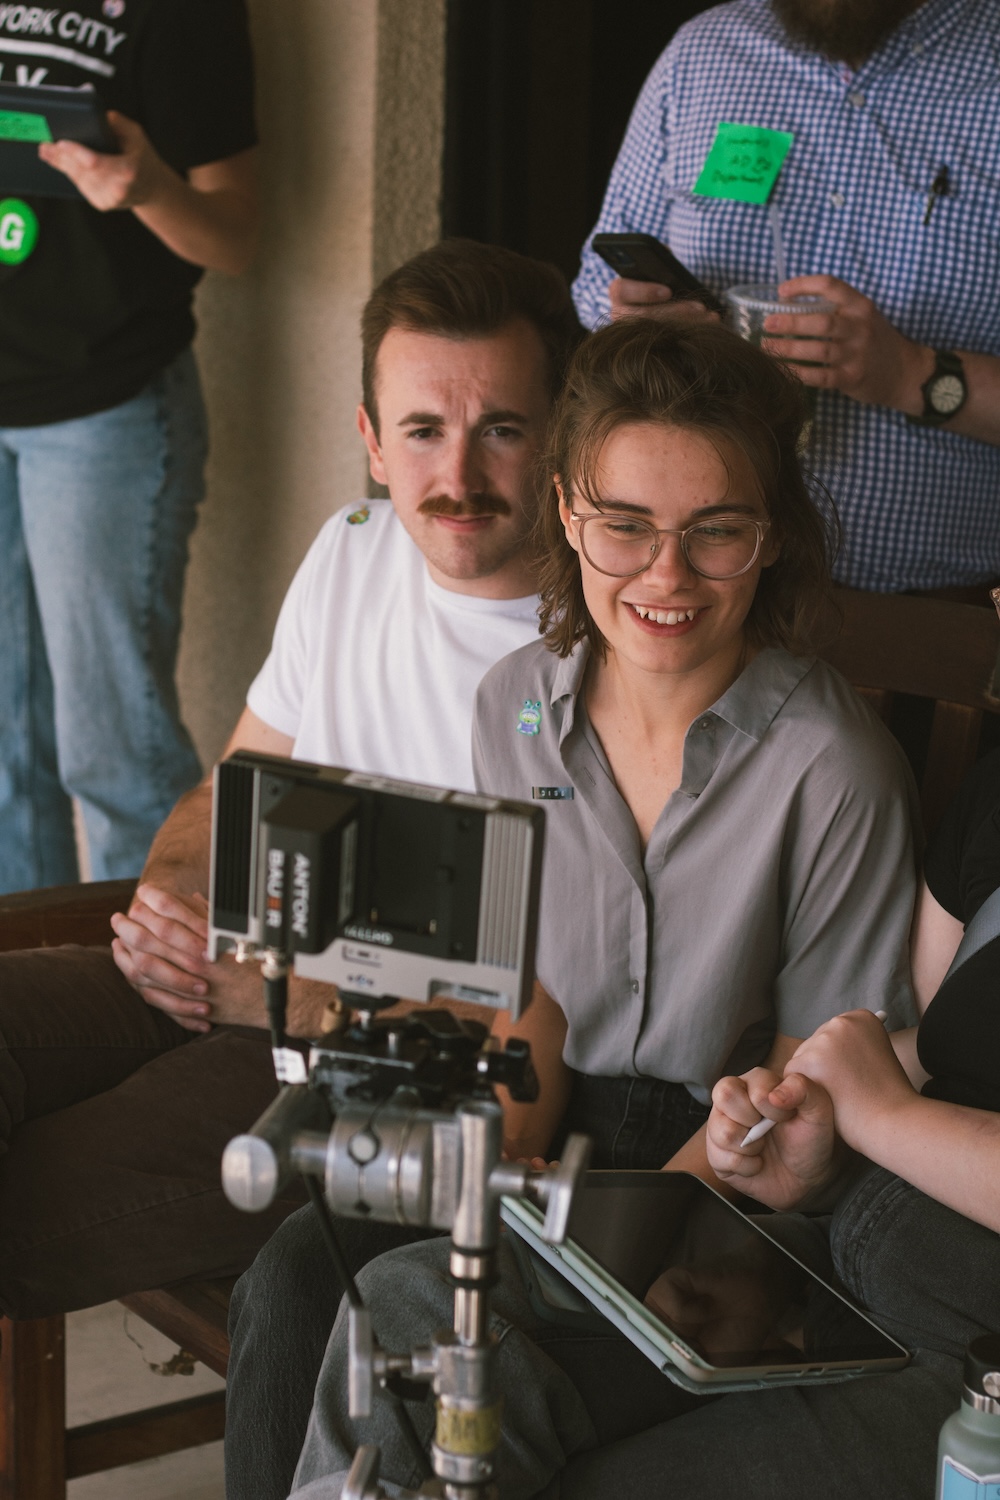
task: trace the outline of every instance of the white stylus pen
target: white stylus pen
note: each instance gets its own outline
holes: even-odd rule
[[[777,1122],[771,1119],[763,1118],[749,1130],[740,1143],[740,1150],[761,1139],[770,1131]],[[878,1020],[884,1023],[887,1018],[887,1011],[879,1010],[874,1013]]]

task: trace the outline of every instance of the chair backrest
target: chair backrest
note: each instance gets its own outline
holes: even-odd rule
[[[819,652],[855,686],[888,724],[898,694],[933,701],[933,713],[920,787],[921,804],[927,832],[932,830],[977,757],[984,713],[1000,714],[1000,622],[992,609],[911,596],[878,594],[842,589],[835,594],[843,616],[838,635]]]
[[[127,910],[137,883],[133,880],[119,880],[77,885],[55,887],[0,896],[0,952],[66,944],[96,945],[109,943],[113,935],[108,923],[113,912]]]

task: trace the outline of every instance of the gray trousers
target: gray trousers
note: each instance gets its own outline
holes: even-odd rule
[[[501,1500],[624,1500],[705,1495],[714,1500],[785,1500],[799,1493],[840,1500],[933,1500],[939,1424],[959,1404],[963,1347],[981,1332],[1000,1330],[1000,1237],[932,1201],[881,1169],[872,1168],[845,1197],[831,1225],[831,1248],[840,1280],[885,1328],[917,1351],[911,1365],[901,1372],[840,1385],[694,1399],[674,1386],[618,1334],[577,1336],[539,1321],[530,1306],[510,1251],[501,1254],[502,1279],[491,1304],[505,1414],[498,1468]],[[371,1420],[351,1423],[346,1410],[347,1316],[342,1306],[331,1336],[293,1489],[295,1500],[335,1500],[357,1444],[375,1441],[382,1450],[382,1477],[396,1485],[417,1487],[418,1475],[386,1405],[377,1405]],[[432,1241],[383,1254],[360,1273],[359,1284],[387,1348],[404,1351],[450,1323],[452,1294],[446,1278],[448,1243]],[[434,1424],[431,1401],[409,1405],[420,1438],[428,1441]]]
[[[342,1293],[311,1207],[289,1216],[236,1286],[230,1309],[231,1353],[228,1372],[225,1470],[227,1500],[285,1500],[291,1486],[310,1417],[317,1380]],[[680,1148],[707,1118],[708,1111],[680,1085],[650,1078],[604,1078],[575,1074],[570,1103],[559,1134],[582,1129],[594,1141],[594,1167],[656,1170]],[[396,1246],[427,1237],[427,1232],[374,1222],[338,1219],[338,1234],[345,1257],[354,1274],[371,1259]],[[378,1308],[374,1316],[375,1333],[387,1341]]]

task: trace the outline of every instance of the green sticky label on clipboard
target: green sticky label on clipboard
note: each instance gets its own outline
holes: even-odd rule
[[[37,143],[51,141],[53,137],[46,117],[42,114],[11,111],[0,111],[0,140]]]
[[[722,122],[718,127],[715,138],[693,190],[698,195],[762,204],[767,202],[794,138],[793,133],[750,125]]]

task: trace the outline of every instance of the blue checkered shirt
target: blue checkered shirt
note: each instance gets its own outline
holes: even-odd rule
[[[695,196],[691,193],[721,120],[793,131],[795,140],[771,198],[781,211],[789,274],[830,273],[868,295],[902,333],[930,347],[1000,355],[1000,9],[995,0],[927,0],[856,73],[789,41],[767,0],[733,0],[685,24],[654,66],[634,109],[595,231],[642,231],[658,236],[711,288],[775,279],[775,259],[767,211],[760,206]],[[845,536],[834,572],[843,583],[884,591],[972,584],[1000,578],[1000,448],[944,430],[919,427],[892,409],[857,403],[837,392],[820,392],[806,463],[834,496]],[[574,294],[580,317],[591,328],[607,319],[610,270],[587,244]],[[931,183],[942,164],[948,167],[951,193],[937,200],[929,225],[923,223]]]

